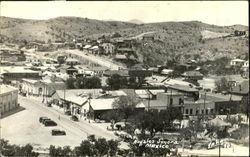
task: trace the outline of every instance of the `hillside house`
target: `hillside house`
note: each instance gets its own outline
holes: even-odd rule
[[[239,59],[233,59],[232,61],[231,59],[230,65],[233,66],[242,66],[244,64],[245,60]]]
[[[99,46],[95,45],[97,46],[93,46],[88,49],[88,52],[94,54],[99,54]]]
[[[235,95],[246,96],[249,94],[249,79],[246,79],[240,82],[235,84],[235,86],[233,86],[230,92],[231,93]]]
[[[102,44],[101,45],[102,49],[103,47],[103,53],[107,55],[110,55],[115,53],[115,45],[111,43],[104,43]]]
[[[170,76],[173,72],[175,70],[169,69],[164,69],[161,71],[161,75]]]
[[[66,66],[62,66],[58,68],[61,73],[70,75],[77,74],[78,73],[78,69],[76,68],[72,65],[68,66],[70,65],[64,65]]]
[[[68,58],[65,60],[65,64],[68,65],[78,65],[79,63],[79,61],[77,59],[73,58]]]
[[[25,56],[24,51],[17,50],[11,49],[0,49],[0,61],[3,62],[1,61],[16,62],[25,61],[26,59],[26,54]]]
[[[242,67],[242,77],[245,78],[249,78],[249,60],[248,60],[246,61],[245,61]]]
[[[243,67],[244,68],[249,68],[249,60],[248,60],[244,62]]]
[[[93,47],[90,45],[85,45],[83,48],[83,50],[89,50],[89,48]]]
[[[126,55],[122,54],[116,54],[113,58],[114,60],[121,61],[128,60],[128,57]]]
[[[145,41],[154,41],[155,38],[154,37],[152,34],[145,34],[144,36],[143,34],[142,40]]]
[[[246,35],[246,31],[235,30],[234,33],[235,36],[242,36]]]
[[[202,74],[198,71],[189,71],[184,73],[183,72],[182,77],[184,77],[184,79],[189,80],[194,80],[195,81],[204,79],[203,78],[203,74]]]

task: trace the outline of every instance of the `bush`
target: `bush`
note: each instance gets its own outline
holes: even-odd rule
[[[27,157],[25,156],[33,157],[37,157],[39,154],[33,151],[33,147],[32,146],[28,144],[24,146],[10,145],[7,140],[1,139],[0,141],[1,147],[1,151],[2,155],[7,156],[17,156],[22,157],[20,156]]]
[[[62,156],[71,156],[72,155],[72,151],[69,146],[62,147],[58,147],[56,148],[55,146],[51,145],[49,148],[49,153],[52,157],[55,156],[53,157]]]

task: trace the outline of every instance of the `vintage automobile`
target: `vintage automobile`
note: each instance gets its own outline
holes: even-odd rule
[[[51,131],[51,135],[53,136],[60,135],[66,135],[66,132],[64,130],[54,129]]]
[[[44,124],[46,127],[49,126],[57,126],[57,123],[52,120],[46,120],[45,119]]]

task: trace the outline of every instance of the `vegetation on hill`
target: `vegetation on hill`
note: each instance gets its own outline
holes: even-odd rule
[[[75,17],[60,17],[47,20],[29,20],[4,17],[0,17],[0,37],[5,37],[10,42],[38,41],[49,42],[59,40],[68,41],[72,41],[77,38],[96,38],[105,36],[105,38],[115,38],[114,34],[118,34],[122,37],[126,38],[135,37],[141,37],[140,34],[145,34],[149,32],[154,37],[154,41],[146,41],[138,40],[138,43],[134,45],[134,48],[139,61],[150,66],[165,65],[169,62],[183,63],[189,59],[193,59],[205,64],[209,61],[214,61],[224,57],[230,59],[235,58],[248,59],[248,38],[244,37],[239,37],[233,36],[235,30],[248,30],[247,26],[238,25],[228,26],[219,26],[206,24],[198,21],[174,22],[146,23],[148,24],[135,24],[127,22],[111,21],[104,21]],[[232,34],[232,37],[227,35]]]

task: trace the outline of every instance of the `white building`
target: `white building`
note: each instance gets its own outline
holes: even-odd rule
[[[235,59],[231,60],[230,64],[231,66],[235,66],[240,65],[240,66],[244,64],[245,60],[239,59]]]
[[[22,92],[29,94],[27,95],[42,96],[50,96],[57,90],[64,89],[65,87],[65,86],[64,82],[53,82],[50,80],[37,80],[27,79],[23,79],[22,82],[22,88],[21,86]]]
[[[6,113],[14,109],[19,107],[18,100],[18,89],[14,88],[10,86],[4,85],[0,85],[0,109],[1,115]]]

